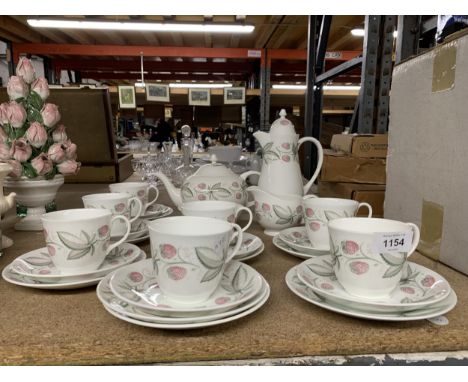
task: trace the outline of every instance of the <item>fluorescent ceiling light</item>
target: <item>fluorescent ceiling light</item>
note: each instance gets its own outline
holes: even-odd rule
[[[234,86],[230,83],[224,84],[216,83],[218,84],[212,83],[205,84],[199,83],[195,83],[197,84],[191,83],[171,83],[170,82],[169,87],[174,88],[221,88],[230,87]]]
[[[351,32],[352,35],[358,37],[363,37],[365,34],[365,30],[362,28],[354,28],[356,29],[352,29]],[[396,38],[398,33],[397,33],[396,29],[393,33],[393,37]]]
[[[336,91],[340,91],[344,90],[355,91],[360,89],[360,86],[353,86],[325,85],[324,87],[323,85],[323,90]],[[272,85],[273,90],[274,89],[293,90],[303,90],[307,89],[307,85],[302,85],[282,84],[276,84]]]
[[[252,25],[226,24],[215,24],[211,23],[205,24],[179,23],[166,23],[132,22],[96,21],[63,20],[51,19],[28,19],[27,22],[30,26],[38,28],[80,29],[109,30],[142,31],[165,32],[224,33],[251,33],[256,28]]]

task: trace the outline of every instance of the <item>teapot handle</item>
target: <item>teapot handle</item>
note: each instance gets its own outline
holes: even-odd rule
[[[304,189],[303,194],[306,195],[314,182],[318,176],[319,173],[321,169],[323,162],[323,150],[321,145],[319,141],[316,139],[312,137],[304,137],[298,140],[298,151],[303,142],[311,142],[316,146],[317,150],[317,167],[312,177],[311,178],[304,187]]]

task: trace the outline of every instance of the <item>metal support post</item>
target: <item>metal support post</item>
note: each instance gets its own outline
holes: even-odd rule
[[[304,136],[313,136],[314,132],[313,130],[314,112],[314,99],[315,93],[314,89],[316,74],[315,67],[317,54],[316,43],[317,20],[317,16],[310,15],[308,25],[308,39],[307,62],[306,83],[307,87],[305,95],[305,127]],[[304,149],[304,175],[309,179],[313,172],[316,167],[317,161],[314,149],[311,145],[306,145]]]
[[[396,43],[396,57],[395,64],[397,64],[409,57],[418,53],[418,50],[420,34],[421,16],[413,15],[408,16],[398,16],[398,33]]]
[[[260,127],[259,125],[260,130],[267,130],[266,125],[267,127],[269,117],[268,116],[269,113],[267,109],[266,100],[269,95],[269,71],[267,67],[267,50],[264,50],[264,57],[262,57],[260,71]]]
[[[9,76],[11,76],[15,75],[15,64],[13,60],[13,44],[10,42],[6,42],[6,59],[8,67]]]

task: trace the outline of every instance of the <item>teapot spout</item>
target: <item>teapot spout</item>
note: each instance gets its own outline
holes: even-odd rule
[[[160,179],[164,185],[172,201],[177,207],[179,209],[181,208],[182,204],[181,189],[174,186],[167,176],[161,172],[157,172],[159,173],[156,173],[156,177]]]
[[[262,148],[268,143],[271,141],[269,133],[261,131],[258,131],[253,134],[253,135],[257,140]]]

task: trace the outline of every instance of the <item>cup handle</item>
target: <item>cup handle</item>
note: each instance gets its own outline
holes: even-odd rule
[[[413,232],[413,241],[412,246],[409,252],[408,253],[407,258],[411,256],[415,251],[416,250],[419,243],[420,237],[420,230],[418,226],[412,223],[405,223],[412,228]]]
[[[238,216],[242,211],[246,211],[247,212],[249,216],[249,220],[247,224],[242,228],[243,233],[244,232],[249,228],[252,223],[253,219],[253,215],[251,210],[249,208],[245,207],[239,207],[236,212],[235,215],[235,217],[236,221]]]
[[[143,207],[142,203],[140,199],[136,197],[133,197],[129,199],[129,204],[130,216],[131,218],[129,219],[130,223],[132,223],[138,219],[141,215],[143,212]],[[137,214],[133,217],[131,217],[131,211],[133,206],[133,202],[136,202],[138,206],[138,210]]]
[[[372,208],[368,203],[362,202],[364,203],[359,203],[357,208],[356,210],[356,214],[359,209],[359,208],[363,206],[367,208],[369,212],[368,214],[368,218],[372,217]]]
[[[117,220],[122,220],[126,223],[127,227],[126,233],[124,235],[120,240],[113,244],[108,247],[106,251],[106,255],[107,255],[115,248],[122,244],[127,238],[130,232],[131,228],[131,224],[129,220],[129,219],[122,215],[117,215],[112,218],[110,222],[110,228],[111,228],[114,221]]]
[[[303,190],[303,194],[307,194],[307,193],[318,176],[322,166],[323,162],[323,150],[321,145],[319,141],[316,139],[312,137],[304,137],[298,140],[298,151],[300,147],[304,142],[311,142],[316,146],[317,150],[317,166],[315,171],[312,177],[311,178],[304,187]]]
[[[226,263],[227,263],[232,260],[232,259],[239,251],[243,242],[243,234],[242,229],[239,225],[235,224],[232,224],[232,227],[237,231],[232,234],[232,235],[229,241],[230,242],[234,239],[237,234],[237,241],[235,246],[230,255],[229,253],[228,256]]]
[[[148,194],[151,189],[154,189],[156,193],[156,195],[154,199],[146,204],[145,209],[151,205],[155,203],[159,196],[159,192],[158,188],[152,185],[149,185],[148,190]]]
[[[306,200],[314,198],[320,198],[317,195],[313,194],[308,194],[304,196],[303,199],[304,200]]]

